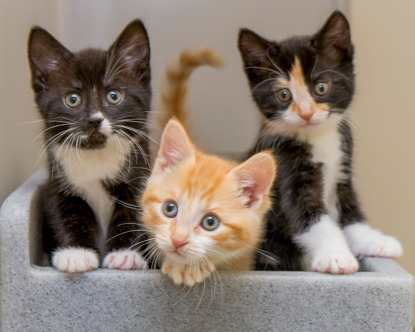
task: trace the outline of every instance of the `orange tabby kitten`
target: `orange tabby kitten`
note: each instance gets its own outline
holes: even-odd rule
[[[241,164],[199,151],[192,143],[182,125],[175,119],[171,119],[164,130],[156,160],[141,201],[143,211],[142,220],[150,235],[151,243],[148,248],[150,256],[160,260],[162,272],[171,277],[176,284],[183,283],[190,286],[202,281],[216,269],[227,270],[248,270],[253,267],[256,250],[262,239],[264,228],[264,217],[271,205],[270,191],[276,172],[276,162],[270,152],[259,152]],[[197,62],[199,52],[184,52],[179,60],[172,64],[167,72],[165,86],[175,87],[163,91],[162,101],[164,108],[175,115],[182,116],[183,109],[176,105],[184,105],[187,88],[184,87],[191,72],[195,67],[206,62]],[[173,100],[177,102],[170,104],[165,102]]]

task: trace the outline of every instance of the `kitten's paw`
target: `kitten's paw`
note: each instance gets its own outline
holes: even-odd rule
[[[379,241],[374,241],[367,246],[366,248],[362,248],[361,253],[358,255],[363,256],[383,257],[386,258],[397,258],[403,255],[403,248],[398,240],[391,236],[386,235],[382,235],[378,240]]]
[[[184,284],[188,286],[194,286],[195,284],[203,281],[213,273],[214,267],[208,264],[203,264],[196,267],[189,266],[175,263],[169,261],[165,261],[162,266],[162,272],[172,278],[175,284]]]
[[[93,250],[81,248],[68,248],[64,249],[59,249],[54,252],[52,258],[52,265],[60,271],[74,273],[80,273],[95,270],[99,265],[99,258],[97,254]]]
[[[369,256],[375,257],[396,258],[402,256],[403,250],[399,241],[394,237],[382,234],[380,231],[372,228],[368,225],[359,223],[345,227],[344,232],[345,236],[353,254],[358,257]]]
[[[143,269],[147,269],[147,263],[141,255],[135,251],[126,249],[122,250],[114,251],[106,255],[103,262],[103,267],[111,269],[130,270]]]
[[[340,250],[333,250],[320,253],[313,259],[311,263],[311,267],[313,271],[318,272],[336,274],[351,274],[356,272],[358,268],[358,262],[351,252]]]
[[[175,263],[167,260],[163,262],[161,270],[162,272],[163,273],[167,275],[173,280],[175,284],[179,284],[183,283],[184,279],[184,274],[186,267],[186,266],[181,264]]]

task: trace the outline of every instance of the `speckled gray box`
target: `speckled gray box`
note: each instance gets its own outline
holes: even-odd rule
[[[45,178],[45,173],[39,173],[31,178],[5,201],[0,210],[0,259],[1,331],[211,331],[412,331],[413,277],[392,260],[367,258],[362,261],[362,270],[354,275],[338,276],[304,272],[227,272],[193,289],[178,287],[158,271],[120,271],[100,269],[91,273],[72,275],[58,272],[50,267],[35,265],[41,262],[42,256],[38,249],[40,220],[36,202],[36,190]]]

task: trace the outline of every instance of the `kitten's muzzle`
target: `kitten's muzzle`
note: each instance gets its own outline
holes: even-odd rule
[[[103,121],[105,119],[101,118],[93,117],[95,118],[92,118],[88,119],[88,123],[90,127],[94,129],[98,129]]]

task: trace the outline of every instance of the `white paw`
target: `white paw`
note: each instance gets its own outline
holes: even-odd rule
[[[57,269],[64,272],[76,273],[80,273],[95,270],[99,265],[99,257],[93,250],[81,248],[68,248],[64,249],[59,249],[54,252],[52,256],[52,265]]]
[[[213,273],[214,267],[211,265],[203,264],[196,266],[191,267],[187,265],[183,265],[166,260],[162,266],[162,272],[167,275],[173,280],[175,284],[184,284],[188,286],[192,286],[198,283],[203,281]]]
[[[392,236],[384,235],[379,231],[370,227],[369,225],[360,223],[344,227],[344,233],[353,254],[359,257],[367,256],[391,258],[395,258],[400,257],[403,253],[402,247],[399,241]]]
[[[399,241],[393,237],[386,235],[382,235],[378,242],[375,241],[369,244],[365,251],[363,249],[361,255],[371,256],[375,257],[396,258],[400,257],[403,253],[403,249]]]
[[[112,252],[106,255],[103,262],[103,267],[111,269],[131,270],[142,269],[147,269],[147,263],[141,255],[135,251],[126,249]]]
[[[331,251],[322,252],[317,255],[313,258],[311,263],[311,267],[313,271],[318,272],[336,274],[351,274],[356,272],[358,268],[358,262],[351,252],[340,250],[329,250]]]

